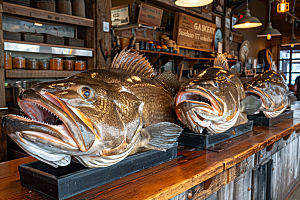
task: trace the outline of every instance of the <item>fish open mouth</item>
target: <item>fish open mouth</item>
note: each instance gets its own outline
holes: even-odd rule
[[[256,97],[262,101],[262,107],[266,108],[267,110],[268,108],[264,93],[262,91],[258,91],[254,89],[250,89],[252,90],[245,90],[246,95],[248,96],[252,96]]]
[[[209,99],[202,95],[195,93],[189,92],[185,92],[187,93],[183,93],[180,98],[181,103],[182,101],[197,102],[202,102],[208,104],[210,106],[212,105],[211,101]]]
[[[189,110],[192,108],[202,109],[204,111],[214,115],[222,116],[223,114],[222,103],[219,99],[208,92],[203,88],[195,88],[191,89],[187,89],[186,91],[180,91],[176,97],[176,108],[180,107],[185,110]],[[196,116],[199,116],[198,112]],[[199,117],[202,118],[204,117]]]
[[[53,113],[46,108],[41,105],[38,104],[30,101],[22,100],[24,101],[20,101],[19,104],[22,109],[27,115],[30,119],[39,122],[44,123],[50,125],[64,125],[64,122],[58,117]]]
[[[72,107],[65,102],[59,99],[52,94],[47,92],[48,91],[39,92],[32,89],[27,89],[20,94],[18,101],[20,107],[29,118],[24,118],[20,116],[8,115],[4,118],[8,127],[11,131],[9,132],[19,132],[26,133],[25,136],[29,139],[36,141],[37,140],[43,143],[50,143],[54,145],[61,145],[62,142],[68,148],[71,146],[84,152],[86,152],[93,144],[97,135],[94,130],[92,124],[86,116],[74,107]]]

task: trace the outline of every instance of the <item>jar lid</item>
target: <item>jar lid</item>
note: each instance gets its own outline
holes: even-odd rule
[[[87,62],[83,60],[76,60],[78,61],[74,61],[77,62]]]
[[[13,57],[14,60],[14,58],[17,59],[26,59],[23,57]]]
[[[56,57],[55,58],[51,58],[50,60],[57,59],[58,60],[62,60],[62,58]]]
[[[38,59],[38,61],[45,61],[49,62],[49,60],[47,59]]]

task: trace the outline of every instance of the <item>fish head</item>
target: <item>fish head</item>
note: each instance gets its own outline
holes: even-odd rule
[[[284,78],[280,73],[273,71],[270,70],[263,73],[259,75],[250,81],[244,84],[245,92],[246,90],[246,95],[252,95],[257,97],[261,99],[262,103],[261,109],[259,110],[266,111],[276,111],[281,110],[285,106],[285,102],[287,102],[288,95],[285,95],[289,93],[288,87],[285,83]]]
[[[140,115],[143,108],[143,103],[134,95],[128,92],[123,88],[118,80],[105,76],[106,71],[89,70],[63,80],[40,83],[29,89],[23,91],[18,98],[18,103],[20,107],[29,118],[12,115],[5,116],[2,123],[3,127],[10,136],[25,150],[29,153],[34,154],[29,147],[35,147],[44,153],[55,154],[82,155],[95,154],[104,156],[110,153],[109,150],[113,149],[115,153],[123,150],[130,141],[134,133],[137,132],[141,124]],[[103,74],[98,76],[95,73]]]
[[[176,113],[181,122],[189,127],[189,129],[200,134],[204,128],[207,128],[209,132],[219,132],[217,127],[222,126],[227,123],[234,123],[239,112],[240,103],[240,99],[244,97],[244,91],[241,83],[237,77],[229,71],[219,68],[213,67],[215,68],[209,68],[203,71],[181,87],[181,89],[177,95],[175,100],[176,108]]]

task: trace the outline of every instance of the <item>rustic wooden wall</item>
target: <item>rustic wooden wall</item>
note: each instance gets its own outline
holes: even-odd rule
[[[234,166],[212,178],[182,193],[171,199],[172,200],[190,199],[197,200],[203,199],[208,200],[246,200],[257,199],[262,200],[266,199],[279,200],[285,199],[300,180],[300,154],[299,150],[300,146],[300,140],[299,133],[293,132],[293,133],[284,138],[281,139],[246,159]]]

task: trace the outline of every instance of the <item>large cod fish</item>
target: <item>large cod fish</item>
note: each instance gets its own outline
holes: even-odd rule
[[[242,84],[239,78],[233,73],[229,71],[227,60],[223,55],[218,55],[214,63],[213,67],[204,70],[184,84],[182,86],[175,99],[176,109],[176,113],[180,121],[195,133],[201,133],[205,127],[209,133],[220,133],[227,130],[233,126],[247,122],[246,114],[251,114],[257,111],[261,107],[261,102],[258,98],[251,96],[246,98],[246,95]]]
[[[244,84],[244,87],[246,91],[247,95],[252,95],[258,97],[262,100],[262,105],[259,111],[263,111],[264,115],[269,118],[275,117],[279,115],[290,105],[297,99],[294,96],[293,92],[290,92],[288,87],[286,83],[285,84],[286,79],[285,75],[281,71],[277,71],[277,68],[274,61],[270,69],[259,75],[255,77],[250,81]]]
[[[3,117],[2,124],[4,131],[24,150],[32,156],[55,167],[68,165],[72,157],[87,167],[104,167],[112,165],[120,161],[130,154],[146,148],[150,149],[165,150],[173,146],[183,129],[174,123],[176,116],[173,109],[175,92],[180,88],[179,83],[174,75],[164,73],[154,78],[152,67],[138,52],[123,51],[114,60],[110,69],[96,69],[85,71],[60,81],[46,82],[38,84],[22,92],[18,98],[19,107],[27,114],[28,118],[10,114]]]

